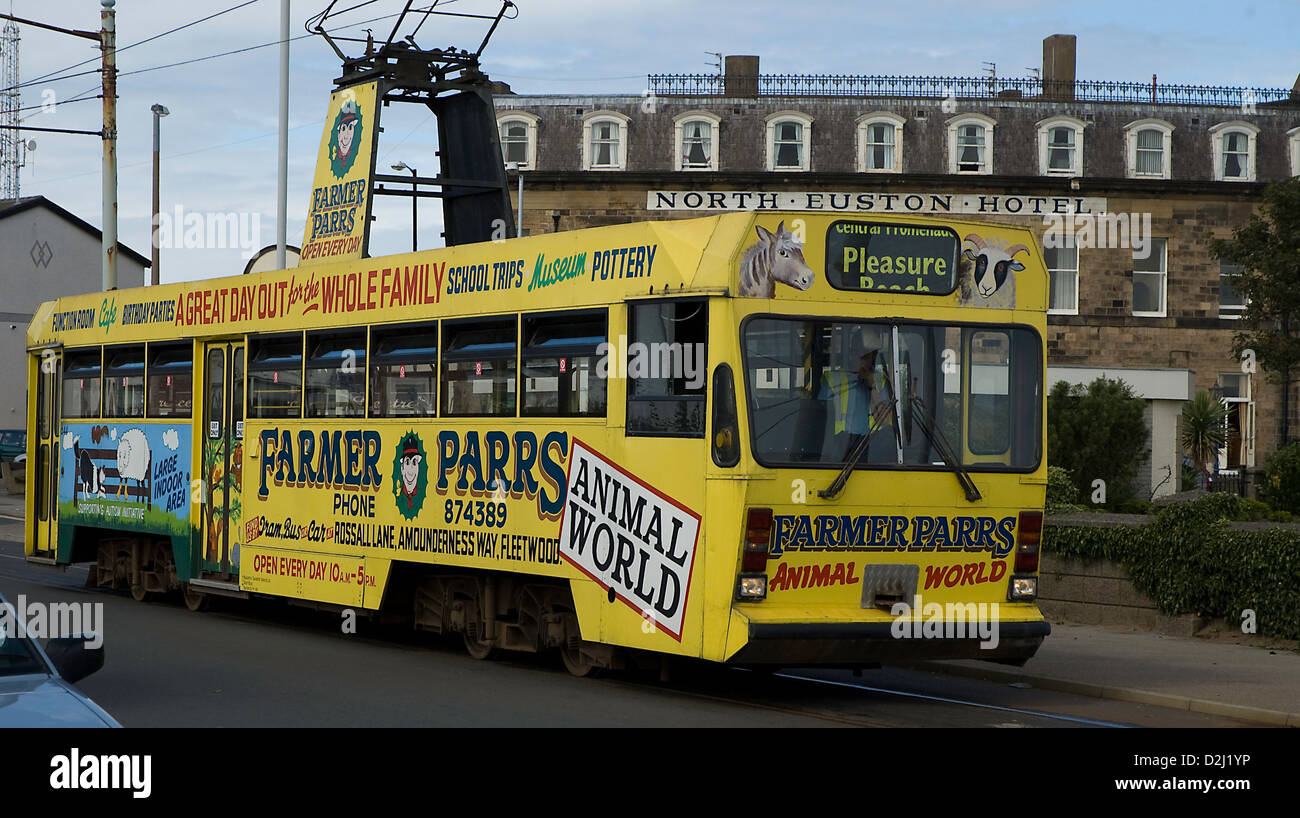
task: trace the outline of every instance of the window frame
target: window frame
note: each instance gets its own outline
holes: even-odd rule
[[[1291,176],[1295,177],[1300,175],[1300,125],[1287,131]]]
[[[970,175],[992,175],[994,164],[994,135],[996,131],[996,121],[984,114],[969,113],[955,116],[947,120],[948,156],[948,170],[949,174]],[[960,128],[968,125],[979,125],[985,129],[985,153],[981,170],[960,170],[959,157],[960,153],[958,141]]]
[[[145,343],[141,343],[111,345],[104,348],[101,369],[101,417],[108,419],[144,419],[147,405],[147,368],[148,356]],[[139,350],[140,361],[139,370],[141,397],[140,414],[108,415],[107,408],[110,378],[125,377],[123,368],[109,366],[110,357],[116,354]]]
[[[706,358],[702,363],[704,374],[704,381],[699,395],[658,395],[636,394],[633,386],[640,381],[624,374],[624,392],[625,410],[624,437],[666,438],[707,440],[710,421],[708,409],[710,381],[708,354],[708,343],[711,315],[711,298],[684,296],[633,300],[628,302],[626,316],[628,349],[632,343],[640,342],[640,336],[636,334],[635,315],[637,307],[688,304],[697,304],[705,310],[703,344]],[[634,430],[631,425],[632,407],[633,403],[670,401],[700,404],[700,426],[698,434],[672,431],[650,431]],[[670,343],[680,343],[675,340]]]
[[[519,418],[520,400],[518,380],[520,364],[520,316],[517,312],[503,315],[488,315],[477,317],[441,320],[439,331],[438,370],[438,418]],[[510,412],[451,412],[442,406],[442,401],[448,399],[450,391],[447,387],[447,363],[489,360],[508,360],[504,357],[487,357],[459,351],[448,353],[448,332],[478,326],[485,329],[492,325],[499,324],[503,325],[512,321],[514,328],[511,360],[515,369],[510,377],[501,382],[513,384],[513,406]]]
[[[767,172],[809,172],[811,168],[811,135],[814,117],[799,111],[785,110],[768,115],[765,119],[765,134],[766,168]],[[798,167],[790,166],[776,166],[776,133],[778,125],[792,121],[798,123],[801,127],[799,143],[800,147],[800,162]]]
[[[519,314],[519,330],[516,399],[519,418],[559,418],[604,420],[609,415],[609,378],[599,379],[605,381],[604,408],[598,413],[593,412],[579,413],[529,411],[527,407],[527,377],[525,371],[526,361],[559,357],[588,357],[599,358],[600,343],[590,348],[576,344],[543,350],[539,348],[526,346],[530,321],[551,321],[563,319],[599,319],[604,328],[602,343],[606,345],[606,357],[613,351],[609,343],[609,308],[604,308],[546,311]]]
[[[250,336],[246,345],[245,362],[245,370],[246,386],[244,392],[246,418],[281,420],[290,419],[302,419],[305,411],[305,334],[302,330],[294,332],[261,334]],[[253,373],[269,371],[279,371],[282,367],[259,364],[256,360],[256,353],[262,345],[288,341],[297,339],[299,367],[298,402],[296,414],[260,414],[252,404],[252,398],[255,391],[253,387]],[[203,385],[205,391],[207,387],[206,380]]]
[[[104,351],[102,346],[68,348],[64,351],[62,364],[59,375],[59,402],[57,423],[65,419],[79,420],[92,419],[103,419],[103,394],[104,378],[103,359]],[[94,353],[98,354],[99,362],[95,369],[95,377],[99,382],[97,406],[93,415],[82,414],[74,415],[68,415],[64,413],[67,391],[64,387],[64,383],[72,378],[68,375],[70,371],[81,371],[71,369],[70,362],[80,357],[90,359]],[[83,375],[78,377],[83,380],[87,377]]]
[[[1167,317],[1168,311],[1167,295],[1169,270],[1168,259],[1168,237],[1151,237],[1150,242],[1160,242],[1161,256],[1161,271],[1138,271],[1135,264],[1129,273],[1134,280],[1133,289],[1130,294],[1131,302],[1131,314],[1135,317],[1154,317],[1162,318]],[[1160,274],[1161,286],[1161,293],[1160,304],[1161,308],[1158,312],[1152,311],[1137,311],[1136,306],[1135,292],[1136,288],[1136,276],[1141,275],[1150,276]],[[1154,244],[1151,251],[1154,252]]]
[[[1218,318],[1225,320],[1240,320],[1249,302],[1245,296],[1241,296],[1241,306],[1229,306],[1227,313],[1223,301],[1223,280],[1225,276],[1224,269],[1225,264],[1238,269],[1242,269],[1240,265],[1220,259],[1219,282],[1217,304],[1218,302]]]
[[[431,419],[439,417],[441,376],[439,357],[441,350],[441,322],[436,319],[428,321],[394,324],[372,325],[369,329],[368,339],[369,347],[366,364],[367,370],[367,382],[366,417],[379,420],[410,419]],[[401,334],[405,331],[418,331],[422,335],[431,332],[434,337],[434,355],[432,360],[434,387],[433,413],[429,414],[404,414],[380,413],[376,411],[375,389],[382,381],[376,374],[375,369],[381,366],[406,363],[408,359],[416,363],[430,363],[420,361],[407,354],[380,354],[379,349],[379,337],[391,334]]]
[[[519,165],[520,170],[536,170],[537,138],[537,132],[541,121],[539,116],[528,112],[520,111],[511,111],[497,114],[498,139],[502,147],[503,164],[511,162],[506,155],[506,147],[505,129],[506,125],[514,123],[524,123],[526,130],[525,162]]]
[[[1043,248],[1043,256],[1045,266],[1048,271],[1048,315],[1079,315],[1080,250],[1071,235],[1068,239],[1068,247],[1050,248]],[[1072,270],[1074,278],[1074,293],[1073,306],[1068,308],[1055,308],[1051,307],[1052,299],[1052,273],[1070,271],[1070,268],[1053,268],[1047,265],[1048,255],[1049,250],[1063,251],[1067,249],[1073,250],[1074,256],[1074,266]]]
[[[1172,166],[1172,132],[1176,127],[1165,120],[1148,118],[1130,122],[1124,127],[1126,143],[1126,170],[1128,178],[1147,179],[1170,179]],[[1161,165],[1161,174],[1141,173],[1137,170],[1138,133],[1145,130],[1156,130],[1162,134]]]
[[[1084,134],[1086,123],[1074,117],[1059,115],[1042,120],[1037,124],[1038,142],[1039,176],[1080,177],[1084,175],[1083,168]],[[1072,157],[1070,167],[1063,170],[1055,170],[1050,168],[1051,151],[1060,147],[1054,148],[1049,141],[1052,130],[1065,128],[1073,132],[1074,143],[1070,148]]]
[[[366,405],[369,361],[367,351],[369,337],[367,326],[308,331],[305,333],[303,354],[302,415],[304,419],[321,420],[353,419],[366,417]],[[311,398],[314,387],[309,382],[309,374],[313,371],[327,370],[333,368],[333,363],[313,363],[312,349],[313,343],[328,339],[346,337],[360,335],[359,353],[355,362],[356,372],[360,377],[361,406],[360,411],[342,415],[334,414],[316,414],[311,411]]]
[[[1218,123],[1208,129],[1211,136],[1214,180],[1230,182],[1256,182],[1257,138],[1260,129],[1251,123],[1240,120]],[[1224,166],[1226,137],[1231,134],[1245,134],[1247,143],[1246,172],[1244,176],[1226,176]]]
[[[884,111],[875,111],[858,117],[856,124],[856,149],[857,171],[863,173],[901,173],[903,168],[903,136],[906,119],[900,115]],[[870,127],[878,124],[888,124],[894,127],[893,161],[891,168],[870,168],[868,160],[869,147],[880,143],[869,142]]]
[[[721,117],[708,111],[694,110],[674,116],[674,154],[672,160],[673,170],[683,172],[716,171],[720,168],[718,152],[720,143],[720,133]],[[685,164],[685,127],[693,121],[707,121],[710,127],[708,164],[703,166]]]
[[[583,115],[583,122],[581,152],[581,170],[586,171],[622,171],[627,169],[628,141],[631,120],[628,116],[612,110],[599,110]],[[593,130],[594,126],[606,122],[615,122],[618,130],[618,141],[614,165],[593,165],[592,146]]]
[[[151,342],[146,345],[146,374],[145,417],[149,419],[164,419],[169,420],[192,419],[194,405],[194,353],[193,344],[189,342]],[[151,411],[153,405],[152,396],[154,388],[152,384],[156,357],[172,350],[183,353],[183,358],[187,364],[188,373],[190,378],[190,408],[183,414],[156,414]]]

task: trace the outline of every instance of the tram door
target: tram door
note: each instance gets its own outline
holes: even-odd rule
[[[36,470],[30,483],[34,492],[33,515],[33,551],[35,556],[51,558],[56,555],[58,532],[58,492],[61,452],[58,426],[60,389],[62,369],[62,354],[60,350],[47,349],[41,351],[37,362],[36,419],[35,432],[36,436],[35,461],[27,466]]]
[[[204,405],[202,421],[202,467],[203,513],[200,564],[203,575],[207,578],[236,581],[239,571],[239,547],[243,538],[241,526],[244,417],[243,413],[244,363],[244,344],[237,342],[219,342],[205,344],[204,379]]]

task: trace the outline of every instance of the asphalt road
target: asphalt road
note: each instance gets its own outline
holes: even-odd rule
[[[54,569],[23,560],[21,508],[9,497],[0,499],[0,592],[12,601],[24,594],[29,601],[102,603],[106,667],[77,685],[125,726],[245,727],[366,726],[438,727],[475,726],[520,727],[587,726],[622,727],[823,727],[846,726],[1078,727],[1133,725],[1178,727],[1243,726],[1231,719],[958,678],[922,671],[885,668],[855,676],[845,671],[790,671],[768,674],[718,667],[680,667],[667,682],[646,674],[618,673],[580,680],[567,675],[556,656],[511,655],[486,662],[469,658],[459,641],[359,623],[357,634],[343,634],[338,615],[292,607],[277,601],[217,600],[213,610],[193,614],[176,600],[136,603],[127,596],[84,588],[86,568]]]

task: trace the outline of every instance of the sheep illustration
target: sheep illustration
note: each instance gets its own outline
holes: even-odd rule
[[[985,240],[976,234],[968,234],[964,240],[960,303],[964,306],[982,306],[996,308],[1015,308],[1015,273],[1025,269],[1024,264],[1014,259],[1016,255],[1029,252],[1027,247],[1022,244],[1007,246],[1005,241],[994,239]]]
[[[77,493],[83,496],[95,495],[101,498],[105,498],[104,481],[106,476],[104,468],[95,465],[93,459],[88,452],[80,448],[78,439],[73,439],[72,450],[74,462],[74,478],[76,482]]]
[[[815,274],[805,261],[802,250],[802,245],[792,232],[785,230],[783,220],[773,234],[760,226],[755,227],[760,240],[747,248],[740,261],[740,278],[739,295],[743,297],[773,298],[775,294],[775,285],[778,281],[801,291],[809,289],[814,282]]]
[[[149,474],[151,462],[151,454],[144,432],[136,427],[124,432],[118,440],[117,465],[119,479],[117,497],[125,496],[130,502],[130,493],[127,489],[127,480],[135,480],[138,487],[142,487],[144,481]],[[142,500],[148,495],[142,492]]]

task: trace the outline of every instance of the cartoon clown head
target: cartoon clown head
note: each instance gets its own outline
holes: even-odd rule
[[[408,434],[403,442],[403,447],[400,460],[401,464],[401,487],[404,494],[408,499],[414,496],[417,490],[419,467],[423,457],[419,450],[417,442],[413,434]]]

